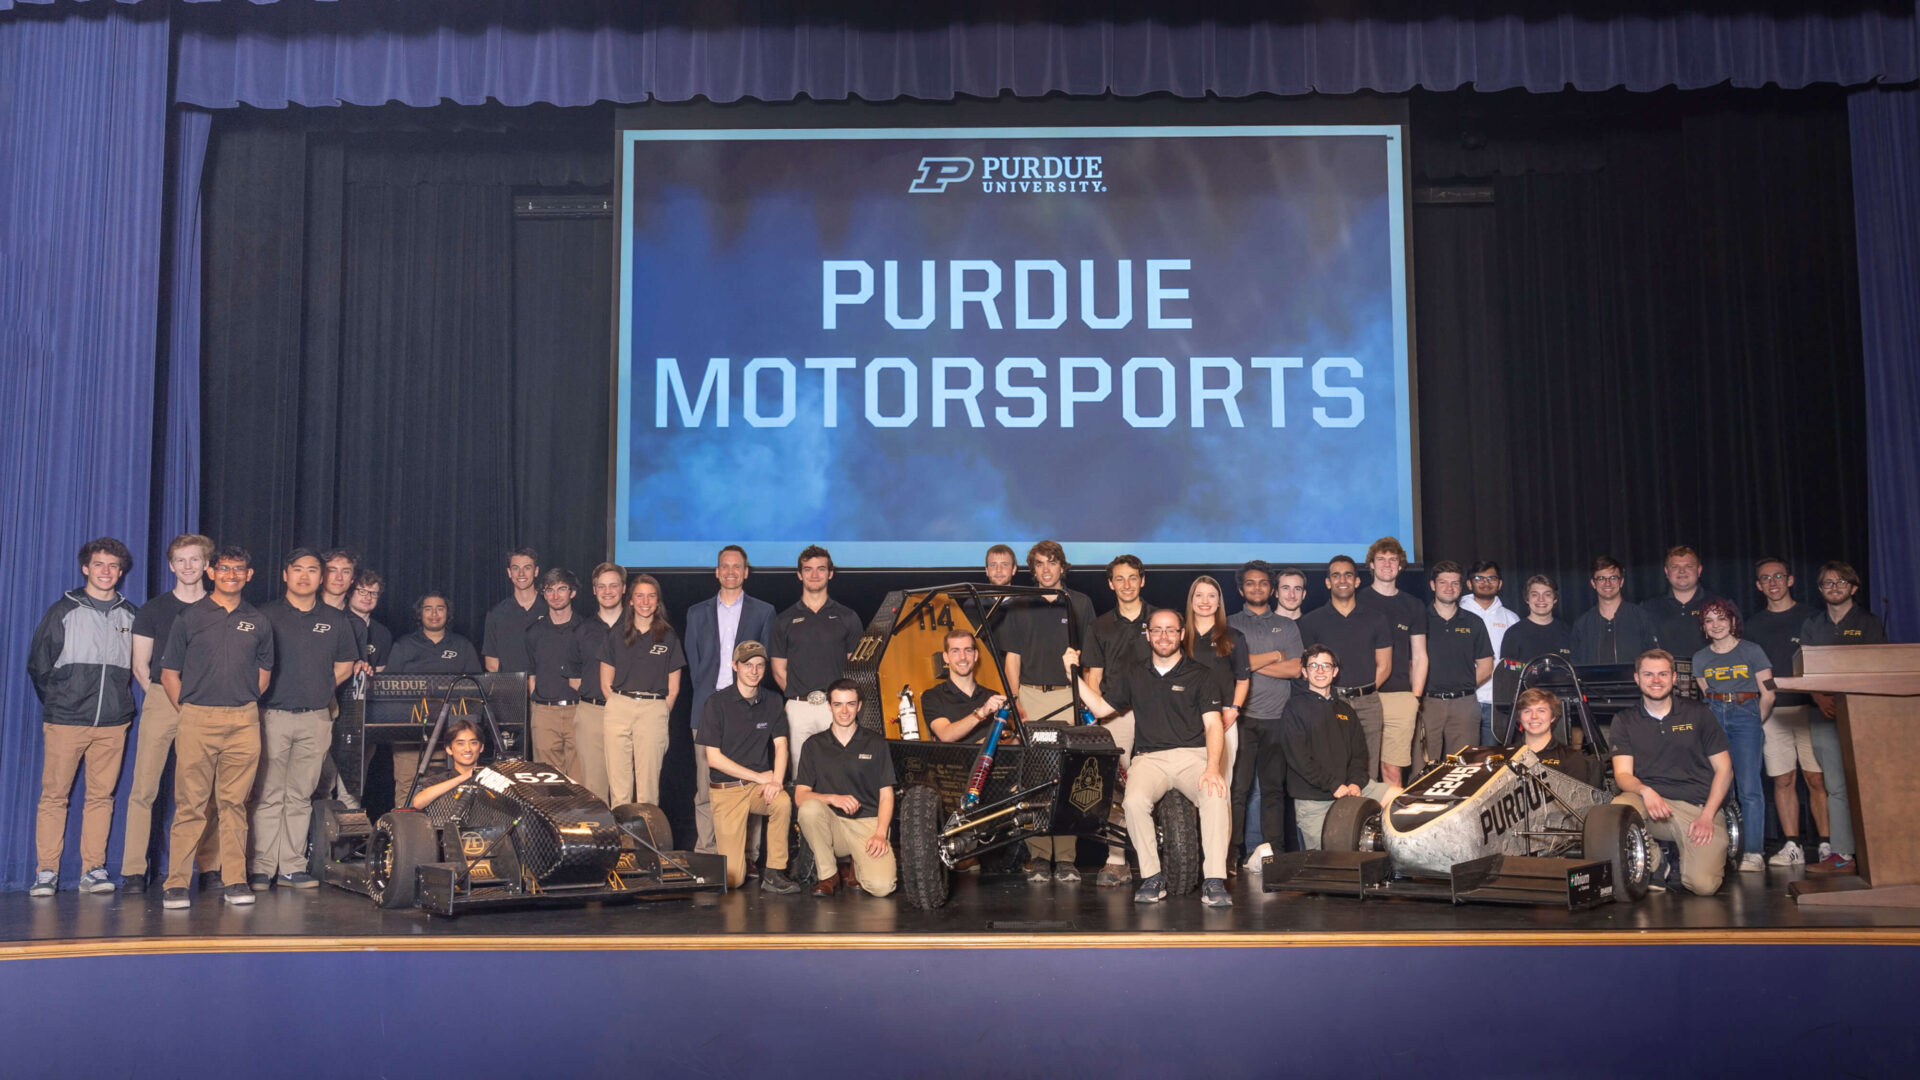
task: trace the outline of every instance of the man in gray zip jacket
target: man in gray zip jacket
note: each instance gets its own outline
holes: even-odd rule
[[[114,796],[130,724],[135,710],[131,683],[133,606],[116,589],[132,558],[126,546],[114,538],[99,538],[83,546],[78,557],[85,586],[68,592],[50,607],[32,635],[27,671],[43,706],[44,761],[36,827],[37,873],[29,895],[46,898],[57,891],[71,788],[79,768],[85,766],[85,800],[81,838],[82,865],[87,868],[78,885],[83,892],[112,893],[115,887],[105,867]]]

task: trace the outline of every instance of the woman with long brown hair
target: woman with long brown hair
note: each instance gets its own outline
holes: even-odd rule
[[[1208,668],[1220,695],[1226,750],[1223,765],[1225,776],[1232,777],[1239,743],[1238,717],[1247,700],[1251,675],[1248,644],[1243,632],[1228,625],[1220,584],[1210,575],[1200,575],[1190,585],[1185,608],[1184,647],[1190,657]],[[1242,804],[1235,825],[1234,847],[1239,848],[1238,840],[1244,835],[1245,808]],[[1238,866],[1229,860],[1229,874],[1237,874]]]
[[[661,587],[652,574],[638,574],[628,586],[627,607],[619,624],[606,635],[598,659],[602,693],[606,701],[603,733],[612,806],[633,802],[658,804],[660,771],[669,745],[668,722],[672,707],[680,691],[685,660],[681,644],[661,605]]]

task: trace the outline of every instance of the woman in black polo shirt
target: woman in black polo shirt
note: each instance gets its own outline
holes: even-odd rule
[[[606,702],[603,732],[611,805],[619,806],[633,801],[658,805],[660,772],[668,746],[668,719],[680,690],[685,659],[680,641],[660,604],[661,587],[653,575],[639,574],[629,586],[627,607],[620,624],[606,634],[598,657],[601,686]]]
[[[1209,669],[1222,703],[1221,713],[1225,738],[1225,776],[1232,777],[1239,743],[1238,716],[1246,701],[1250,685],[1249,647],[1243,632],[1228,625],[1225,616],[1220,585],[1211,575],[1200,575],[1190,585],[1185,614],[1184,647],[1189,656]],[[1237,866],[1230,861],[1229,870],[1237,872]]]

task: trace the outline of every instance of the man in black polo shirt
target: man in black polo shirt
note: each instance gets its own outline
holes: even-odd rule
[[[530,673],[530,737],[535,761],[554,766],[572,779],[583,776],[575,729],[575,719],[588,660],[598,654],[582,654],[581,620],[575,617],[572,606],[578,583],[571,573],[557,566],[541,575],[541,594],[547,608],[527,631],[525,641]],[[599,675],[595,660],[594,675]]]
[[[830,898],[843,881],[837,862],[842,855],[851,858],[853,883],[872,896],[890,895],[896,885],[896,861],[887,839],[895,803],[895,777],[886,739],[857,725],[862,693],[854,681],[842,678],[829,686],[829,704],[834,721],[825,738],[814,740],[813,751],[800,766],[794,796],[799,830],[812,850],[820,876],[812,895]]]
[[[1392,662],[1390,674],[1379,685],[1377,699],[1382,716],[1378,750],[1379,772],[1389,784],[1401,783],[1404,770],[1420,763],[1413,743],[1427,671],[1426,607],[1417,597],[1399,588],[1397,581],[1406,564],[1406,551],[1395,537],[1382,537],[1369,547],[1366,559],[1373,581],[1355,593],[1355,600],[1363,607],[1377,611],[1387,619],[1392,639]],[[1424,747],[1417,754],[1424,758]]]
[[[1359,605],[1356,595],[1359,582],[1357,564],[1347,555],[1337,555],[1328,562],[1326,583],[1331,595],[1329,602],[1301,617],[1299,627],[1304,646],[1325,645],[1338,656],[1352,658],[1341,666],[1333,691],[1337,697],[1352,703],[1366,736],[1369,756],[1368,779],[1380,776],[1384,715],[1377,691],[1393,674],[1393,642],[1390,624],[1382,613]]]
[[[1116,598],[1115,608],[1091,620],[1083,629],[1082,663],[1087,681],[1097,691],[1102,687],[1106,670],[1145,661],[1151,656],[1146,633],[1148,620],[1154,609],[1143,601],[1141,594],[1145,582],[1144,565],[1135,555],[1123,554],[1108,563],[1108,583]],[[1129,766],[1135,733],[1134,713],[1128,708],[1102,720],[1120,751],[1120,765],[1123,772]],[[1110,845],[1105,865],[1095,879],[1097,887],[1120,887],[1132,884],[1123,846]],[[1055,868],[1056,877],[1068,881],[1078,877],[1078,871],[1070,859]]]
[[[1626,601],[1622,593],[1625,570],[1610,556],[1603,555],[1594,559],[1591,567],[1590,582],[1597,596],[1596,606],[1579,616],[1573,624],[1573,662],[1577,665],[1624,664],[1658,644],[1655,625],[1642,608]]]
[[[708,760],[711,802],[718,851],[726,858],[728,888],[738,888],[746,878],[745,852],[746,828],[750,814],[767,817],[767,835],[782,841],[768,844],[767,867],[761,879],[761,892],[790,895],[800,889],[787,875],[788,846],[785,842],[793,809],[784,787],[788,741],[787,718],[777,695],[761,691],[767,668],[766,649],[756,640],[736,643],[732,660],[734,684],[707,697],[695,738]]]
[[[1636,708],[1616,715],[1611,730],[1614,776],[1621,793],[1614,799],[1642,813],[1652,839],[1673,843],[1679,850],[1680,883],[1695,895],[1710,895],[1720,887],[1726,867],[1729,837],[1719,813],[1729,793],[1733,776],[1729,743],[1711,709],[1699,702],[1673,696],[1675,668],[1672,656],[1663,649],[1648,650],[1636,660],[1634,679],[1642,695]],[[1662,887],[1664,851],[1652,844],[1650,874],[1657,887]]]
[[[319,600],[323,564],[315,553],[303,547],[290,553],[283,567],[284,596],[259,609],[272,627],[275,667],[263,701],[260,758],[251,823],[252,855],[248,882],[253,891],[265,891],[273,885],[301,889],[315,888],[319,883],[306,872],[306,851],[312,798],[332,742],[332,706],[336,687],[351,675],[360,658],[347,614]]]
[[[1182,645],[1182,616],[1164,608],[1149,617],[1150,659],[1109,670],[1098,692],[1083,677],[1080,681],[1081,698],[1097,718],[1128,707],[1135,711],[1135,747],[1127,777],[1124,802],[1128,833],[1134,844],[1143,880],[1134,901],[1149,904],[1164,900],[1167,890],[1156,843],[1155,807],[1169,790],[1178,790],[1199,809],[1203,858],[1202,903],[1214,907],[1232,906],[1225,879],[1231,820],[1230,790],[1225,774],[1225,739],[1219,690],[1207,667],[1185,655]],[[1080,664],[1080,652],[1069,648],[1062,653],[1062,669],[1070,670]]]
[[[831,727],[832,719],[826,696],[827,687],[842,676],[846,663],[863,634],[863,623],[851,609],[831,599],[827,590],[835,569],[828,550],[813,544],[802,551],[798,563],[798,575],[803,585],[802,599],[775,617],[768,647],[774,680],[784,693],[794,775],[808,738]]]
[[[429,590],[417,600],[414,609],[419,626],[394,644],[388,659],[387,671],[391,673],[436,674],[475,674],[484,670],[481,659],[471,642],[462,635],[449,630],[450,604],[445,594]],[[395,805],[401,805],[410,795],[422,748],[420,742],[395,742],[390,744],[395,786]]]
[[[1061,544],[1047,539],[1032,545],[1026,559],[1036,587],[1051,590],[1042,596],[1022,598],[1008,613],[999,638],[1009,694],[1024,721],[1076,722],[1069,709],[1073,698],[1066,670],[1058,665],[1058,658],[1069,645],[1076,647],[1095,617],[1090,600],[1083,594],[1061,586],[1068,564]],[[1031,837],[1027,842],[1029,857],[1024,870],[1030,883],[1080,881],[1076,861],[1078,837]]]
[[[1830,695],[1813,695],[1817,707],[1809,727],[1814,753],[1826,780],[1831,839],[1818,853],[1818,861],[1808,864],[1809,873],[1855,873],[1849,785],[1836,719],[1836,700]],[[1888,643],[1881,619],[1854,601],[1862,581],[1850,563],[1830,560],[1822,565],[1815,580],[1825,606],[1808,617],[1800,633],[1802,647]]]
[[[509,553],[507,574],[512,585],[512,593],[494,606],[486,616],[483,632],[483,656],[486,672],[525,672],[530,670],[530,659],[526,650],[526,633],[545,610],[538,591],[538,581],[541,571],[537,553],[532,547],[520,547]]]
[[[1690,546],[1680,545],[1671,548],[1666,554],[1664,572],[1669,585],[1668,592],[1640,604],[1652,624],[1658,646],[1678,656],[1690,658],[1708,643],[1699,625],[1699,613],[1708,603],[1719,598],[1699,585],[1702,567],[1698,553]]]
[[[209,803],[217,801],[224,900],[230,904],[252,904],[255,899],[246,882],[248,805],[260,753],[259,698],[267,690],[275,662],[274,635],[266,617],[241,597],[253,573],[247,550],[229,545],[215,552],[212,569],[213,593],[190,606],[175,620],[161,658],[161,685],[179,711],[174,790],[176,809],[168,850],[183,855],[199,845],[207,823]],[[174,909],[190,907],[187,885],[193,870],[192,859],[172,857],[163,894],[163,907]]]
[[[385,624],[373,617],[384,591],[384,579],[377,571],[370,568],[363,568],[358,571],[353,589],[349,596],[348,611],[356,628],[356,637],[362,644],[364,652],[363,659],[372,671],[381,671],[385,669],[394,644],[392,634]]]
[[[1464,586],[1462,569],[1458,563],[1444,560],[1434,564],[1429,573],[1434,599],[1427,611],[1427,679],[1421,708],[1423,725],[1427,734],[1425,754],[1429,762],[1441,762],[1446,754],[1477,743],[1482,728],[1476,690],[1491,678],[1493,667],[1492,642],[1483,619],[1460,609],[1459,602]]]
[[[1773,710],[1763,720],[1763,755],[1765,768],[1773,784],[1774,802],[1784,841],[1780,849],[1768,860],[1770,865],[1788,867],[1809,862],[1809,851],[1814,862],[1828,854],[1817,850],[1829,844],[1828,794],[1811,735],[1813,699],[1805,693],[1776,691]],[[1775,679],[1790,675],[1801,644],[1801,631],[1814,609],[1792,598],[1794,578],[1784,559],[1770,555],[1755,562],[1756,587],[1765,600],[1763,608],[1743,618],[1741,636],[1757,644],[1767,655]],[[1799,842],[1800,808],[1796,778],[1804,775],[1808,790],[1808,809],[1815,821],[1815,843],[1804,848]]]
[[[977,683],[974,676],[980,658],[975,635],[963,629],[947,632],[944,641],[943,656],[948,668],[948,678],[923,692],[920,703],[920,718],[927,724],[935,739],[942,742],[983,743],[991,727],[991,718],[1007,703],[1005,696]]]

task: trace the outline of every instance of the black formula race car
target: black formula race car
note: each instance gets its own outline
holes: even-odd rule
[[[1467,901],[1562,905],[1578,910],[1609,902],[1635,902],[1647,894],[1653,841],[1640,814],[1630,806],[1611,802],[1616,793],[1609,770],[1600,770],[1600,788],[1545,765],[1525,746],[1466,747],[1382,803],[1361,797],[1342,797],[1329,809],[1322,832],[1322,850],[1272,856],[1265,865],[1263,888],[1369,896],[1401,895]],[[1560,695],[1570,717],[1578,721],[1584,753],[1606,762],[1606,742],[1587,707],[1576,672],[1562,661],[1543,660],[1535,662],[1571,686]],[[1730,869],[1737,865],[1741,823],[1731,799],[1726,807]]]
[[[574,904],[674,896],[702,890],[725,891],[724,858],[673,850],[668,822],[657,807],[635,803],[613,809],[553,767],[508,756],[481,764],[468,781],[421,810],[398,808],[370,824],[366,814],[333,800],[316,801],[310,829],[309,872],[323,882],[370,896],[381,908],[419,907],[446,917],[478,909]],[[439,745],[456,697],[450,688],[426,745]],[[494,747],[504,743],[483,695],[477,711]]]

